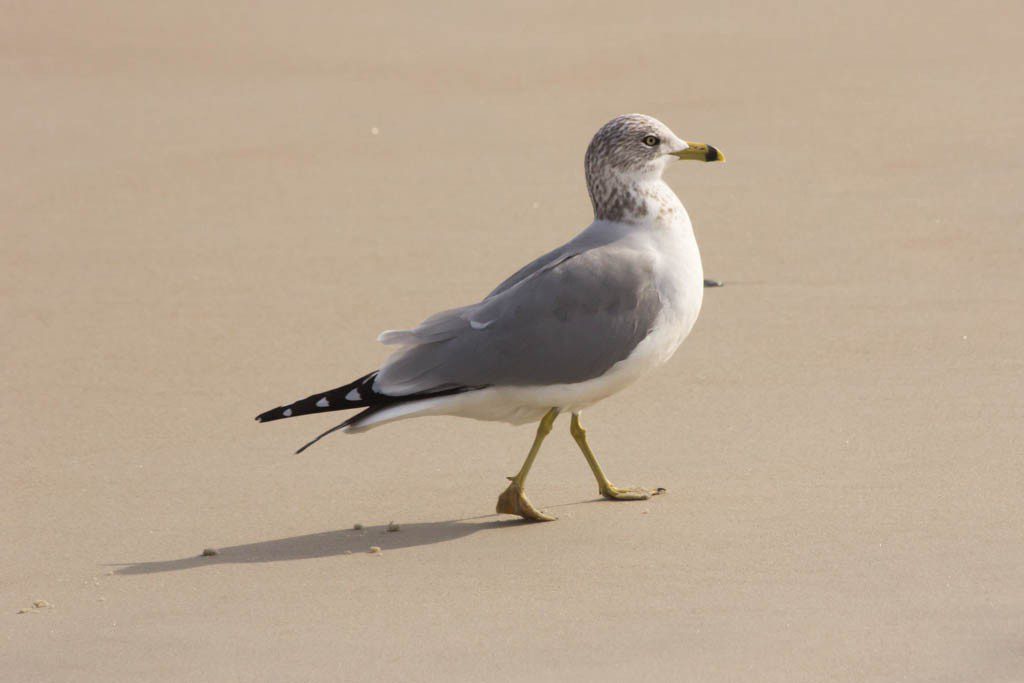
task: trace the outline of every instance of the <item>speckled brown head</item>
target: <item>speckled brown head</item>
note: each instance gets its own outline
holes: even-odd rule
[[[701,143],[689,143],[679,138],[665,125],[653,117],[640,114],[627,114],[612,119],[597,132],[588,147],[585,158],[585,174],[596,220],[634,222],[642,219],[649,213],[642,186],[651,181],[658,181],[666,165],[671,158],[711,161],[724,161],[724,156],[714,147]]]

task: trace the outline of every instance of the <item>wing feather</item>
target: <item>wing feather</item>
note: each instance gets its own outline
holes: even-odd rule
[[[651,254],[613,242],[584,251],[565,250],[513,282],[511,278],[480,303],[439,313],[399,338],[404,347],[390,357],[380,370],[376,387],[390,394],[404,394],[460,386],[520,386],[576,383],[597,377],[628,356],[652,328],[662,305],[653,284],[655,261]],[[471,324],[475,321],[489,321],[485,327]]]

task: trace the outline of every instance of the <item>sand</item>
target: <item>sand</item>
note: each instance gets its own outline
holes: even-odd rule
[[[7,681],[610,680],[614,678],[709,681],[1024,681],[1024,546],[1022,535],[1024,379],[1024,163],[1019,3],[662,3],[482,8],[468,4],[392,6],[388,3],[36,3],[9,5],[1,22],[0,334],[0,666]],[[297,458],[293,449],[332,423],[332,416],[256,425],[258,411],[352,379],[385,357],[374,335],[484,295],[503,277],[590,222],[581,158],[592,132],[611,116],[633,110],[658,116],[683,137],[720,146],[728,164],[678,164],[667,176],[692,213],[708,274],[727,283],[708,292],[697,329],[665,370],[587,413],[591,442],[614,483],[667,487],[669,494],[636,504],[596,501],[596,486],[561,420],[530,477],[529,497],[560,521],[529,525],[489,514],[532,440],[531,429],[445,418],[411,421],[357,436],[335,435]]]

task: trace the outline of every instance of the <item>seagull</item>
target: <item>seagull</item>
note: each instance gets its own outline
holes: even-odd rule
[[[255,419],[260,422],[348,409],[363,409],[302,447],[298,453],[335,430],[356,433],[399,420],[422,416],[451,415],[518,425],[539,422],[533,443],[521,468],[499,498],[495,511],[540,522],[555,518],[536,508],[524,494],[527,476],[558,415],[571,413],[570,432],[592,470],[602,497],[617,500],[642,500],[662,490],[617,487],[608,480],[590,447],[580,418],[583,410],[616,393],[668,360],[693,328],[702,305],[704,281],[700,255],[689,216],[680,200],[661,177],[672,159],[724,162],[724,155],[711,145],[683,140],[657,119],[639,113],[617,116],[599,129],[585,154],[585,177],[595,219],[580,234],[513,273],[480,302],[439,312],[411,329],[384,331],[377,340],[398,349],[377,369],[347,384],[262,413]]]

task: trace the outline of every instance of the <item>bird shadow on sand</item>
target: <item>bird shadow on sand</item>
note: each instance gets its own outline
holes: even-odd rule
[[[362,529],[335,530],[226,547],[217,547],[215,555],[200,555],[171,560],[130,563],[117,563],[116,575],[139,575],[183,570],[222,564],[262,563],[299,560],[368,553],[373,545],[385,552],[452,541],[483,531],[525,527],[536,523],[519,519],[499,518],[496,514],[477,517],[434,522],[402,524],[398,531],[388,531],[388,525],[368,526]],[[592,502],[588,500],[548,507],[557,508]]]

